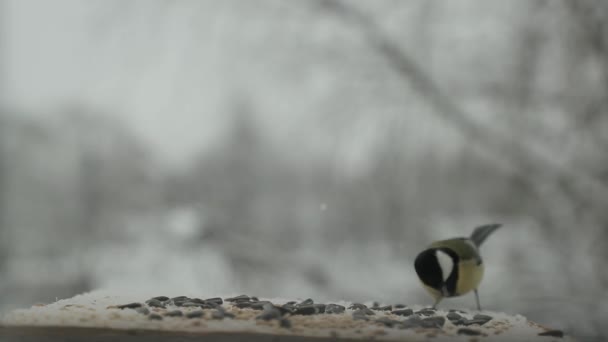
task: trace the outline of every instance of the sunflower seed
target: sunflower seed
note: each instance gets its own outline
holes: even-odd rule
[[[344,312],[345,311],[345,307],[341,305],[335,304],[328,304],[325,309],[325,313],[330,314],[340,314]]]
[[[400,316],[410,316],[413,314],[413,310],[411,309],[402,309],[398,310],[395,310],[390,313]]]
[[[549,331],[542,332],[537,335],[540,336],[548,336],[562,338],[564,335],[563,331],[559,330],[547,330]]]
[[[165,316],[172,317],[179,317],[183,316],[183,315],[182,311],[178,310],[172,310],[174,311],[169,311],[164,314]]]
[[[200,310],[196,310],[198,311],[193,311],[186,314],[186,317],[191,319],[194,318],[200,318],[204,316],[204,311]]]
[[[477,336],[481,335],[481,332],[477,330],[468,328],[461,328],[456,332],[460,335]]]
[[[134,302],[134,303],[125,304],[121,305],[118,305],[117,308],[121,309],[130,308],[128,309],[133,309],[138,308],[144,306],[140,303],[138,303]]]

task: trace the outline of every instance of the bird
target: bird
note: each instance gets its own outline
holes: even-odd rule
[[[479,252],[479,248],[489,235],[503,225],[500,224],[487,224],[475,228],[470,237],[459,237],[434,242],[417,255],[414,264],[416,272],[425,289],[436,299],[432,308],[436,308],[443,298],[461,296],[473,291],[476,299],[477,309],[481,312],[478,289],[484,274],[484,264]]]

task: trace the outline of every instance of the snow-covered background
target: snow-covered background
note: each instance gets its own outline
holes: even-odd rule
[[[481,302],[487,309],[521,314],[589,340],[605,338],[608,333],[601,323],[608,310],[608,274],[604,266],[608,260],[608,6],[602,0],[556,1],[411,0],[286,2],[279,0],[238,1],[0,0],[0,308],[4,311],[100,288],[127,291],[201,293],[201,297],[222,293],[245,293],[268,297],[312,297],[318,300],[384,301],[410,303],[430,302],[413,272],[413,258],[430,240],[468,234],[475,225],[498,221],[505,225],[482,248],[488,272],[481,288]],[[468,296],[441,305],[474,307],[474,298]]]

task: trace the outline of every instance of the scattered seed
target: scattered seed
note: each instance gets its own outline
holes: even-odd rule
[[[281,317],[281,313],[278,308],[271,304],[265,304],[264,309],[264,310],[261,314],[256,317],[256,319],[268,321],[269,320],[275,319],[279,319]]]
[[[138,308],[144,306],[140,303],[130,303],[128,304],[118,305],[117,308],[121,309],[130,308],[128,309],[133,309]]]
[[[382,317],[377,319],[376,318],[375,322],[380,323],[387,327],[391,328],[395,326],[396,325],[401,325],[401,321],[397,320],[394,320],[387,317]]]
[[[345,307],[341,305],[335,304],[328,304],[325,309],[325,313],[330,314],[340,314],[344,312],[345,311]]]
[[[246,295],[240,295],[238,296],[224,299],[226,300],[224,301],[231,302],[238,302],[249,301],[250,299],[250,297]]]
[[[394,307],[395,309],[399,309],[406,308],[407,306],[403,304],[395,304]]]
[[[463,317],[459,314],[455,312],[449,312],[446,316],[447,319],[451,321],[457,321],[463,319]]]
[[[461,328],[456,332],[460,335],[477,336],[481,335],[481,332],[478,330],[467,328]]]
[[[164,318],[158,314],[154,313],[153,313],[148,316],[148,318],[151,320],[161,320]]]
[[[359,303],[352,303],[348,308],[348,309],[357,310],[363,309],[367,309],[367,306],[363,304]]]
[[[186,317],[190,319],[195,318],[199,318],[204,316],[204,311],[200,310],[195,310],[197,311],[193,311],[186,314]]]
[[[401,323],[400,328],[402,329],[419,328],[423,325],[422,320],[419,316],[415,315],[413,315]]]
[[[180,303],[182,304],[177,306],[186,307],[201,307],[203,304],[190,301],[182,303]]]
[[[148,306],[153,307],[161,308],[165,308],[165,306],[160,300],[156,299],[153,298],[145,302]]]
[[[174,311],[169,311],[164,314],[165,316],[172,317],[179,317],[183,316],[183,315],[182,311],[178,310],[172,310]]]
[[[391,311],[392,309],[392,305],[387,305],[385,306],[379,306],[370,308],[373,310],[380,311]]]
[[[216,310],[211,313],[211,317],[212,319],[223,320],[225,316],[225,312],[218,310]]]
[[[413,310],[411,309],[402,309],[398,310],[395,310],[390,313],[400,316],[410,316],[413,314]]]
[[[542,332],[537,335],[540,336],[547,336],[554,337],[563,338],[564,334],[563,331],[559,330],[547,330],[549,331]]]
[[[319,313],[318,309],[313,305],[304,305],[306,306],[301,306],[297,307],[293,313],[295,315],[311,315]]]
[[[146,307],[138,307],[140,308],[136,308],[135,311],[141,314],[146,315],[150,314],[150,310]]]
[[[255,302],[259,301],[259,298],[255,296],[254,296],[250,297],[251,302],[252,301],[256,301]]]
[[[426,316],[432,316],[436,313],[434,312],[436,311],[427,309],[424,309],[414,312],[419,315]]]
[[[438,317],[431,317],[422,319],[421,324],[422,327],[427,328],[442,328],[445,323],[445,318],[441,316],[436,316]]]
[[[297,307],[291,304],[285,304],[277,308],[281,311],[282,316],[283,315],[288,314],[292,314],[295,312],[296,308]]]
[[[478,323],[481,325],[482,325],[492,320],[493,318],[492,316],[480,314],[476,314],[473,318],[473,320],[479,321],[483,321],[483,323]]]
[[[268,301],[257,301],[259,302],[248,303],[250,308],[256,310],[263,310],[265,306],[265,305],[270,304],[272,305],[272,303]]]
[[[232,304],[238,308],[249,308],[255,303],[247,302],[237,302],[234,304]]]
[[[488,320],[484,320],[474,319],[468,320],[464,319],[459,322],[461,323],[460,325],[470,326],[471,325],[482,325],[488,322]]]
[[[361,320],[368,321],[369,319],[366,314],[363,310],[357,310],[352,313],[352,316],[354,320]]]
[[[299,304],[299,305],[304,306],[306,306],[314,304],[314,301],[310,298],[309,298],[305,300],[300,303]]]
[[[204,300],[205,303],[212,303],[218,305],[222,305],[223,303],[223,302],[222,298],[218,297],[213,297],[215,298],[209,298]]]
[[[165,296],[159,296],[151,298],[151,300],[157,300],[163,302],[169,301],[170,298]]]

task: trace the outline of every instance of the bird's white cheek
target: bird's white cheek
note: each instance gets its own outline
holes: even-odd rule
[[[454,264],[453,260],[449,255],[444,252],[440,250],[437,250],[436,253],[437,260],[441,269],[444,283],[451,274],[454,268]]]

